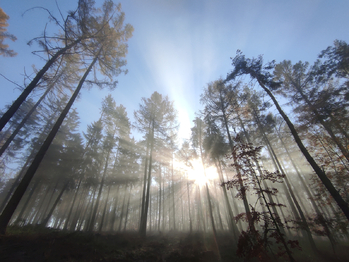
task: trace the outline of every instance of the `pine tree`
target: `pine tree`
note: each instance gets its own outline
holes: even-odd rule
[[[141,210],[141,219],[139,232],[142,237],[146,237],[146,230],[150,197],[151,174],[152,170],[153,158],[154,143],[157,136],[167,136],[167,132],[175,128],[176,113],[173,107],[173,103],[169,101],[167,97],[163,97],[160,93],[154,92],[151,96],[151,98],[142,98],[142,102],[140,105],[140,109],[134,112],[136,120],[136,127],[141,131],[146,133],[147,141],[147,147],[145,161],[144,183]]]
[[[278,111],[285,121],[290,130],[293,137],[299,148],[319,178],[325,186],[340,208],[349,221],[349,208],[348,203],[346,203],[327,176],[315,161],[308,151],[304,145],[297,132],[293,124],[285,113],[281,108],[278,102],[274,96],[271,91],[272,90],[280,86],[280,83],[277,83],[272,80],[272,75],[267,71],[275,67],[273,62],[267,65],[268,66],[263,66],[263,61],[262,57],[255,59],[246,59],[244,55],[242,55],[241,51],[238,51],[236,56],[233,60],[234,69],[227,77],[225,81],[229,81],[240,75],[248,74],[254,79],[256,79],[259,84],[272,100]]]

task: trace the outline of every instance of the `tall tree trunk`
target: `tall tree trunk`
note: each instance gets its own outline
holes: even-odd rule
[[[305,232],[309,242],[312,248],[316,253],[317,249],[307,222],[304,213],[297,200],[287,176],[286,175],[270,142],[264,131],[257,113],[253,108],[255,118],[260,129],[263,137],[271,156],[273,161],[275,161],[274,164],[276,168],[276,170],[280,170],[280,171],[284,176],[284,181],[286,182],[287,188],[284,183],[282,183],[289,203],[292,210],[296,218],[296,220],[298,220],[302,222],[302,228],[303,228]]]
[[[331,138],[335,143],[338,147],[347,160],[348,162],[349,160],[349,154],[347,150],[335,135],[332,129],[328,123],[324,121],[322,116],[319,113],[314,107],[307,97],[304,93],[299,85],[293,81],[292,82],[295,87],[300,94],[303,99],[307,104],[315,116],[317,121],[322,125]],[[344,134],[347,138],[347,135],[345,131]]]
[[[173,148],[171,154],[172,155],[171,168],[171,178],[172,182],[171,180],[172,190],[172,201],[173,217],[173,230],[176,231],[176,219],[175,214],[176,216],[175,209],[175,188],[173,174],[174,176],[174,171],[173,164],[174,160],[173,153]]]
[[[146,150],[146,154],[144,158],[145,166],[144,171],[143,188],[141,204],[141,211],[140,222],[141,224],[144,219],[145,201],[146,188],[147,174],[148,162],[148,158],[150,139],[150,133],[148,136]],[[149,131],[150,129],[150,124],[149,126]]]
[[[59,117],[36,156],[17,188],[2,213],[0,217],[0,234],[5,234],[6,228],[17,206],[25,192],[36,171],[45,155],[46,152],[51,144],[61,125],[64,119],[68,113],[72,105],[79,93],[89,73],[96,62],[100,53],[102,50],[101,48],[98,53],[95,57],[83,76],[78,85],[77,88],[66,106]]]
[[[154,144],[154,121],[152,124],[151,136],[150,134],[151,140],[150,152],[149,161],[149,165],[147,182],[147,186],[146,199],[144,209],[144,215],[142,220],[141,221],[140,230],[140,234],[142,237],[146,237],[146,233],[147,219],[149,203],[150,193],[151,179],[152,159],[153,150]]]
[[[17,224],[21,223],[23,215],[24,214],[26,210],[29,205],[29,201],[30,201],[36,189],[40,182],[39,180],[36,180],[27,197],[25,202],[24,203],[22,208],[15,222]]]
[[[15,181],[11,187],[9,191],[6,195],[6,196],[1,204],[0,208],[0,212],[3,211],[3,210],[7,203],[13,192],[16,188],[20,182],[20,180],[21,180],[25,170],[27,167],[29,163],[32,159],[33,153],[27,158],[26,162],[22,168]]]
[[[126,230],[128,219],[129,207],[131,195],[132,188],[132,184],[131,183],[130,190],[130,191],[128,195],[128,199],[126,209],[125,219],[123,232],[124,231],[126,231]]]
[[[162,209],[163,216],[161,217],[163,217],[162,230],[163,232],[165,229],[165,179],[163,179],[162,194],[163,197],[162,198],[163,200],[162,207],[163,211]]]
[[[109,198],[110,191],[111,187],[111,185],[108,186],[108,191],[107,196],[105,202],[104,208],[102,214],[101,222],[99,226],[99,232],[101,232],[104,224],[106,213],[107,206]]]
[[[82,180],[82,178],[80,178],[78,185],[75,191],[73,200],[70,208],[69,211],[67,218],[65,222],[63,230],[67,230],[68,228],[69,221],[73,210],[73,208],[75,204],[77,197],[80,187]]]
[[[270,208],[270,204],[267,202],[266,197],[262,188],[260,181],[257,176],[255,172],[253,172],[253,174],[254,176],[260,192],[261,192],[261,196],[267,209],[271,219],[275,227],[275,228],[279,235],[279,239],[280,241],[283,245],[285,249],[287,254],[289,257],[290,261],[295,261],[292,255],[292,253],[288,247],[288,246],[284,237],[284,234],[280,227],[279,228],[280,223],[278,222]],[[257,162],[257,159],[255,159],[255,162]],[[267,234],[267,232],[264,233]]]
[[[298,177],[301,182],[302,185],[305,190],[308,197],[316,213],[319,220],[322,224],[321,225],[323,226],[326,233],[331,243],[334,252],[335,254],[335,246],[336,244],[331,232],[327,225],[327,224],[323,215],[320,211],[317,204],[316,204],[308,187],[303,177],[300,173],[287,147],[279,133],[278,130],[276,130],[278,137],[282,144],[286,152],[288,157],[290,160],[293,167],[296,172]]]
[[[89,186],[87,189],[83,190],[79,198],[77,207],[74,211],[73,217],[72,220],[70,227],[71,230],[77,230],[77,226],[79,217],[80,214],[83,218],[86,210],[86,206],[88,205],[89,201],[85,202],[88,198],[88,193],[90,190]],[[91,195],[90,198],[91,200]],[[83,204],[85,204],[86,202],[86,205]]]
[[[6,112],[4,114],[1,118],[0,121],[0,132],[6,124],[19,108],[20,106],[25,100],[32,91],[37,85],[40,80],[46,72],[53,64],[57,59],[57,58],[63,54],[68,50],[73,47],[77,44],[83,39],[80,38],[65,47],[61,49],[53,56],[52,56],[50,60],[46,62],[45,66],[40,70],[30,84],[26,87],[22,93]]]
[[[37,220],[40,222],[36,223],[39,225],[42,220],[44,219],[47,212],[49,210],[50,204],[52,200],[59,183],[60,182],[58,178],[53,189],[51,192],[49,200],[47,202],[46,206],[44,210],[40,216],[41,217]],[[49,186],[45,188],[44,191],[46,191],[44,196],[42,198],[41,203],[41,207],[45,201],[46,202],[47,197],[48,193],[51,189],[51,187]],[[38,211],[42,208],[40,207]]]
[[[117,186],[117,191],[115,195],[116,196],[114,200],[115,204],[114,202],[114,207],[112,212],[111,221],[111,229],[109,230],[114,231],[115,227],[117,207],[119,198],[119,195],[120,185]]]
[[[36,147],[39,141],[43,140],[45,137],[46,132],[50,125],[50,122],[52,121],[48,121],[43,130],[39,136],[39,138],[35,144],[34,144],[30,154],[27,159],[21,170],[19,175],[17,177],[15,182],[12,186],[9,192],[6,197],[3,201],[1,205],[0,211],[4,211],[3,210],[11,196],[12,196],[12,194],[18,186],[27,169],[28,164],[34,159],[36,151]],[[50,120],[52,120],[54,116],[50,116]]]
[[[36,109],[41,102],[46,96],[53,87],[53,85],[50,85],[50,86],[44,93],[32,108],[22,120],[10,136],[5,142],[2,146],[0,150],[0,156],[1,156],[13,140],[20,130],[24,125],[29,118]]]
[[[229,229],[233,234],[236,239],[237,239],[240,233],[236,225],[234,215],[231,207],[230,204],[227,193],[227,190],[225,186],[222,187],[222,188],[227,212],[228,212],[228,225]],[[215,162],[217,170],[218,175],[219,173],[220,183],[222,184],[224,182],[223,173],[221,166],[221,164],[219,160],[216,160]]]
[[[218,258],[218,261],[221,261],[221,256],[218,243],[217,240],[217,234],[215,225],[214,220],[211,199],[209,191],[207,181],[206,183],[206,191],[209,208],[209,211],[211,223],[213,234],[216,251],[216,254]],[[206,176],[206,171],[205,173],[205,178]]]
[[[310,154],[303,144],[293,124],[281,108],[279,104],[274,96],[268,88],[259,80],[257,81],[263,89],[269,96],[272,100],[278,111],[285,121],[289,128],[300,150],[303,154],[309,163],[312,167],[314,171],[325,186],[340,208],[346,217],[349,222],[349,208],[348,204],[341,196],[332,183],[315,161]]]
[[[197,230],[199,231],[203,230],[206,235],[206,227],[204,217],[202,210],[202,204],[201,197],[200,188],[201,187],[197,186],[197,207],[198,205],[197,212]]]
[[[88,209],[86,206],[86,214],[82,217],[86,217],[86,221],[84,227],[84,231],[90,231],[91,224],[92,220],[94,206],[97,204],[95,200],[95,196],[97,192],[97,188],[96,187],[93,191],[93,195],[89,204],[91,204],[91,207],[88,206]],[[80,226],[81,228],[81,225]]]
[[[159,211],[158,226],[158,230],[160,233],[160,229],[161,213],[161,189],[162,191],[161,186],[161,165],[159,165]]]
[[[191,209],[190,201],[189,186],[189,180],[187,175],[187,188],[188,204],[188,209],[189,219],[189,223],[190,235],[192,232],[192,224]]]
[[[180,186],[180,190],[181,194],[180,192],[181,208],[181,231],[184,231],[184,210],[183,212],[184,206],[183,196],[182,189],[183,182],[181,177]]]
[[[236,166],[236,171],[240,187],[242,192],[242,196],[243,202],[245,209],[247,217],[248,223],[251,229],[254,230],[254,226],[251,215],[248,201],[246,197],[245,191],[244,189],[245,187],[242,180],[241,176],[240,171],[237,165]],[[233,141],[231,137],[228,125],[228,121],[225,110],[223,107],[223,103],[222,103],[222,107],[221,109],[223,117],[223,123],[226,129],[226,134],[227,132],[230,148],[232,152],[233,160],[234,164],[236,164],[236,153],[234,150],[234,146]],[[221,96],[221,100],[222,102],[222,97]]]
[[[88,231],[92,232],[94,228],[95,224],[95,220],[97,215],[99,204],[103,188],[108,166],[109,158],[111,150],[110,148],[107,153],[104,169],[102,178],[98,193],[96,201],[96,203],[92,212],[92,215]]]
[[[119,224],[118,231],[121,232],[122,220],[123,220],[125,205],[126,196],[126,192],[127,188],[125,184],[124,194],[122,206],[121,211]]]
[[[279,227],[281,231],[282,234],[285,234],[284,228],[281,225],[281,220],[277,210],[274,204],[274,201],[272,195],[269,193],[267,193],[267,196],[270,204],[271,203],[272,204],[271,207],[274,213],[275,220],[279,223]],[[241,118],[239,113],[237,113],[237,116],[241,127],[242,127],[244,135],[248,143],[252,144],[250,137],[248,133],[245,128],[245,126]],[[254,161],[257,167],[257,169],[260,175],[264,174],[263,173],[259,163],[257,159],[254,159]],[[265,181],[266,180],[263,180],[263,184],[266,189],[268,187]],[[261,128],[258,117],[256,120],[258,121],[259,128]],[[254,109],[253,110],[254,113],[256,118],[256,113]],[[260,199],[261,202],[262,200],[260,197],[259,192],[258,196]],[[263,204],[262,206],[264,211],[265,206]]]
[[[150,187],[150,192],[149,207],[149,230],[151,233],[152,229],[152,194],[151,189]]]
[[[49,212],[45,219],[40,223],[41,225],[46,226],[53,213],[63,194],[67,188],[69,184],[68,180],[64,185],[59,194],[57,198]]]

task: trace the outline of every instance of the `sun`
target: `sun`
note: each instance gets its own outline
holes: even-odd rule
[[[191,160],[192,168],[188,170],[188,179],[194,181],[194,183],[201,187],[205,185],[207,184],[205,183],[210,183],[210,180],[217,178],[217,173],[214,167],[206,167],[204,170],[202,163],[199,159],[196,159],[192,161]]]

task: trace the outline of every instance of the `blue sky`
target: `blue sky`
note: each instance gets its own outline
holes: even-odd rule
[[[197,112],[201,107],[199,101],[202,90],[208,83],[226,75],[232,69],[230,57],[234,57],[236,50],[240,49],[249,57],[263,54],[266,62],[274,59],[279,62],[285,59],[295,62],[299,60],[313,62],[321,50],[332,44],[336,38],[348,42],[349,8],[349,1],[341,0],[326,1],[314,0],[291,1],[279,0],[230,1],[226,0],[217,1],[211,0],[127,0],[120,1],[126,16],[126,21],[135,27],[134,36],[129,40],[128,66],[129,73],[118,77],[118,87],[112,93],[117,104],[123,104],[127,109],[129,117],[133,120],[133,111],[137,110],[142,97],[148,98],[155,91],[170,97],[178,111],[181,125],[178,136],[189,138],[191,122]],[[18,53],[17,57],[11,58],[0,57],[0,73],[22,86],[24,72],[29,75],[33,72],[32,65],[39,69],[44,65],[44,61],[31,54],[38,46],[27,47],[26,42],[41,34],[49,17],[43,10],[32,10],[21,16],[28,9],[35,6],[41,6],[49,9],[55,16],[59,16],[55,1],[51,0],[1,0],[0,6],[10,17],[8,31],[19,39],[15,42],[6,42]],[[85,130],[87,124],[98,119],[101,100],[110,92],[96,88],[91,90],[83,90],[81,98],[73,105],[79,109],[81,120],[81,129]],[[0,77],[0,86],[1,90],[0,103],[1,109],[19,95],[19,90],[12,84]],[[63,14],[68,10],[75,9],[78,1],[64,0],[56,0]],[[50,30],[55,30],[54,25],[49,25]],[[96,1],[99,7],[103,1]]]

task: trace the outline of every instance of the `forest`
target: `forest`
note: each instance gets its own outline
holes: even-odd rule
[[[81,127],[79,115],[74,105],[82,88],[116,89],[118,75],[126,73],[127,42],[133,35],[133,26],[125,23],[125,15],[120,6],[108,0],[98,8],[89,0],[79,0],[77,9],[67,13],[63,25],[52,15],[51,20],[59,25],[60,31],[52,35],[43,35],[31,41],[41,48],[38,52],[49,58],[14,102],[2,108],[0,123],[0,255],[7,261],[344,261],[349,258],[349,174],[349,117],[349,46],[345,41],[334,40],[333,45],[321,50],[315,63],[283,61],[264,61],[263,56],[248,58],[239,49],[231,59],[231,72],[221,72],[226,78],[212,79],[202,90],[200,101],[203,107],[192,122],[190,140],[181,141],[177,134],[180,120],[172,102],[167,96],[155,91],[151,96],[142,98],[137,109],[132,114],[132,122],[126,107],[112,94],[105,97],[99,107],[99,119]],[[14,56],[15,52],[1,42],[5,38],[16,39],[1,28],[0,48],[1,56]]]

